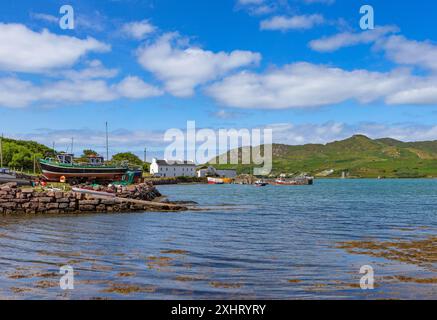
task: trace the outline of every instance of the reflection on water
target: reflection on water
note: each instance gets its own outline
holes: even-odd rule
[[[393,241],[423,239],[437,234],[437,180],[318,180],[314,186],[290,186],[257,188],[250,186],[228,185],[193,185],[161,186],[159,190],[173,200],[195,200],[203,210],[183,213],[104,214],[73,216],[0,217],[0,298],[23,299],[53,298],[58,299],[139,299],[278,298],[283,299],[350,298],[355,299],[378,298],[437,298],[435,284],[401,280],[417,277],[428,279],[436,277],[436,264],[416,265],[369,255],[356,255],[338,247],[337,243],[358,240]],[[63,291],[59,289],[59,268],[65,265],[73,266],[75,273],[75,290]],[[375,290],[365,291],[359,287],[361,265],[374,266],[376,286]]]

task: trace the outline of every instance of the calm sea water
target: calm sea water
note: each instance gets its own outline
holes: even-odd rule
[[[363,255],[352,255],[336,247],[337,242],[363,239],[396,240],[420,239],[437,234],[437,180],[317,180],[314,186],[270,186],[263,188],[235,185],[210,186],[204,185],[160,186],[160,191],[169,196],[169,200],[190,200],[198,202],[201,210],[178,213],[102,214],[78,216],[0,217],[0,299],[90,299],[99,298],[122,299],[197,299],[222,298],[297,299],[340,298],[358,299],[379,298],[437,298],[436,285],[382,281],[387,276],[399,275],[425,277],[436,277],[435,268],[425,268]],[[374,269],[377,288],[365,291],[359,288],[360,270],[361,265],[371,265]],[[74,290],[62,291],[59,286],[59,266],[68,265],[74,267]]]

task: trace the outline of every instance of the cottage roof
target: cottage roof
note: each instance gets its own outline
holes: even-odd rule
[[[195,163],[192,161],[174,161],[160,160],[156,160],[156,163],[161,166],[195,166]]]

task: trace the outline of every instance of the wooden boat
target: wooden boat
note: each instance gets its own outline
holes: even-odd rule
[[[128,166],[112,166],[104,164],[103,157],[95,156],[88,158],[88,164],[80,164],[74,163],[74,159],[72,154],[59,154],[56,159],[45,159],[39,161],[43,176],[47,181],[60,182],[62,177],[68,182],[74,184],[89,181],[110,181],[121,180],[129,169]]]

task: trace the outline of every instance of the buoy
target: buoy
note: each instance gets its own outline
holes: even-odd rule
[[[66,181],[66,177],[65,176],[61,176],[60,179],[60,183],[65,183]]]

